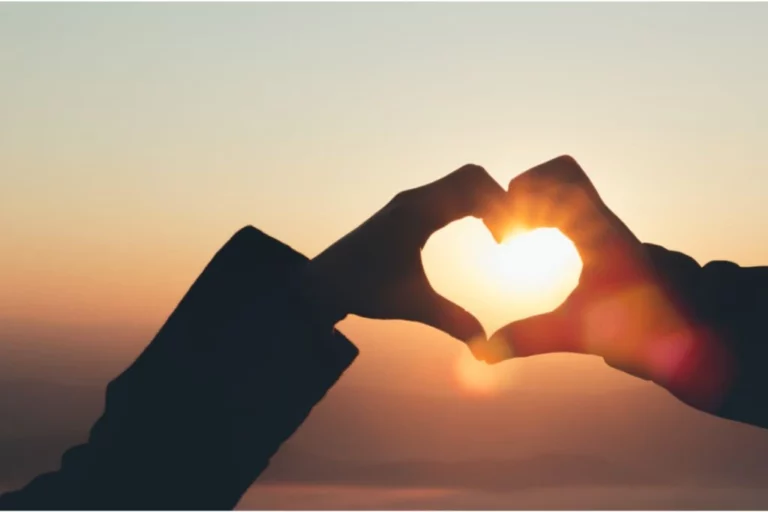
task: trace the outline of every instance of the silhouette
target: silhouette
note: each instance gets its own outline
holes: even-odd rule
[[[573,352],[600,355],[611,366],[661,385],[684,403],[716,416],[768,428],[768,375],[763,367],[768,356],[768,322],[763,318],[768,311],[768,267],[743,268],[731,262],[713,261],[702,267],[690,256],[640,241],[604,203],[584,171],[572,157],[563,156],[540,165],[514,178],[507,189],[513,218],[527,226],[555,226],[574,241],[583,261],[583,269],[577,289],[555,311],[509,324],[495,333],[487,344],[476,347],[475,354],[481,359],[494,363],[507,358],[557,352]]]
[[[250,226],[241,230],[216,254],[142,355],[107,387],[105,410],[92,429],[87,443],[67,450],[58,471],[39,476],[22,489],[0,496],[0,509],[222,509],[234,507],[282,444],[290,437],[358,354],[357,348],[333,327],[349,313],[371,318],[412,320],[431,325],[469,344],[476,356],[491,363],[511,357],[566,351],[601,355],[612,366],[662,385],[687,404],[719,416],[768,427],[765,405],[768,382],[760,371],[766,350],[760,316],[768,301],[768,269],[743,269],[731,263],[715,262],[702,268],[690,257],[639,241],[604,204],[584,172],[572,158],[560,156],[515,178],[506,193],[480,166],[468,165],[431,184],[399,194],[375,215],[311,261],[280,242]],[[469,215],[481,218],[498,241],[513,222],[560,228],[577,246],[585,266],[577,289],[557,311],[510,324],[487,340],[476,317],[434,292],[425,275],[419,252],[431,234],[451,222]],[[537,463],[546,472],[565,463],[581,464],[617,481],[630,480],[633,474],[597,460],[554,455]],[[375,470],[400,473],[400,467],[384,465]],[[539,483],[534,474],[526,485]],[[486,462],[474,466],[486,472]],[[430,472],[437,465],[420,465]]]
[[[484,218],[489,227],[498,228],[506,199],[504,191],[480,166],[468,165],[433,183],[398,195],[377,214],[311,261],[251,226],[240,230],[214,257],[147,348],[130,367],[107,386],[105,410],[92,429],[87,443],[67,450],[58,471],[39,476],[21,490],[0,495],[0,509],[224,509],[234,507],[280,446],[302,423],[311,410],[357,356],[358,349],[332,326],[348,314],[421,321],[465,341],[484,335],[476,318],[436,293],[427,282],[419,252],[431,233],[452,221],[470,215]]]

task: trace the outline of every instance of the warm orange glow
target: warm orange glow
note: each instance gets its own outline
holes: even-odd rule
[[[454,378],[462,391],[472,395],[489,396],[502,392],[518,383],[520,379],[519,369],[514,361],[499,365],[490,365],[475,358],[469,350],[462,350],[456,360],[454,368]]]
[[[501,389],[503,382],[503,370],[509,371],[508,367],[492,366],[476,360],[469,350],[462,351],[456,362],[455,369],[455,374],[458,382],[463,390],[473,394],[486,395],[493,394]]]

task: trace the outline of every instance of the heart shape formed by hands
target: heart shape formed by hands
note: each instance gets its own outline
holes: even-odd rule
[[[477,317],[487,333],[492,333],[511,320],[519,319],[550,311],[560,304],[576,286],[581,269],[581,261],[573,243],[556,229],[548,228],[509,234],[500,244],[493,240],[485,226],[478,219],[464,219],[447,226],[431,237],[421,253],[427,277],[436,290],[449,299],[465,307]]]
[[[701,335],[664,286],[676,276],[660,279],[648,246],[640,242],[602,201],[587,175],[571,157],[559,157],[536,167],[514,178],[505,192],[482,167],[469,164],[432,183],[401,192],[365,222],[310,261],[296,281],[304,301],[322,310],[317,321],[336,321],[351,313],[369,318],[409,320],[429,325],[469,344],[475,357],[491,363],[514,357],[556,352],[571,352],[600,355],[614,367],[659,382],[689,404],[700,399],[687,392],[699,385],[717,388],[715,352],[706,333]],[[484,328],[475,316],[435,290],[427,277],[421,252],[430,236],[449,224],[468,217],[481,219],[497,241],[511,228],[558,228],[577,248],[583,265],[577,288],[553,311],[506,324],[487,340]],[[530,276],[524,265],[504,263],[502,267],[516,276]],[[507,254],[511,260],[525,252],[520,248]],[[495,265],[485,262],[476,266],[486,269]],[[668,383],[674,377],[686,386]],[[480,295],[479,299],[487,304],[489,296]],[[541,257],[537,255],[531,260],[539,264]]]

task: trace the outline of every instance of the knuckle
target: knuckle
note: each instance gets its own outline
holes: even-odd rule
[[[414,192],[412,188],[408,190],[400,191],[393,196],[389,203],[391,205],[397,205],[401,206],[410,202]]]
[[[510,189],[514,186],[518,187],[525,186],[536,188],[542,188],[562,187],[571,184],[582,184],[588,181],[586,174],[576,160],[571,155],[563,154],[539,165],[514,178],[510,183]]]
[[[554,159],[553,162],[557,162],[558,164],[570,167],[579,167],[579,165],[574,157],[570,155],[566,154],[562,154]]]
[[[386,208],[389,216],[392,219],[397,219],[401,220],[414,214],[419,202],[414,198],[417,193],[416,189],[409,189],[398,193],[391,199]]]
[[[466,164],[453,173],[451,180],[452,186],[457,194],[459,190],[466,191],[480,191],[487,190],[491,184],[496,183],[484,167],[474,164]]]
[[[485,168],[479,165],[469,163],[471,164],[466,164],[456,171],[458,173],[466,177],[466,179],[482,179],[488,177],[488,173]]]
[[[554,168],[558,170],[557,174],[560,174],[565,181],[581,181],[586,178],[586,174],[576,159],[569,155],[562,155],[553,160]]]

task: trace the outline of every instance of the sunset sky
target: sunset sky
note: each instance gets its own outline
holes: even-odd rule
[[[239,228],[250,223],[311,257],[369,217],[399,191],[432,181],[469,162],[483,165],[504,188],[520,172],[560,154],[571,154],[583,165],[607,203],[641,239],[686,252],[700,262],[727,258],[743,265],[768,265],[768,4],[661,3],[517,4],[233,4],[0,4],[0,360],[11,380],[29,376],[69,380],[93,370],[104,383],[141,351],[218,248]],[[551,389],[653,386],[610,370],[600,361],[574,355],[504,363],[480,377],[461,344],[423,325],[352,319],[340,327],[363,351],[340,386],[398,387],[414,394],[442,391],[457,385],[465,392],[490,377],[522,390],[550,383]],[[532,286],[519,267],[540,262],[534,253],[500,251],[478,220],[467,219],[436,234],[423,252],[427,273],[437,289],[476,313],[489,332],[506,322],[555,307],[576,283],[579,263],[566,243],[553,278]]]
[[[311,256],[363,221],[398,191],[431,181],[470,161],[484,166],[504,186],[518,173],[557,154],[570,153],[582,163],[607,202],[642,239],[687,252],[699,260],[731,259],[746,265],[768,263],[768,178],[763,157],[768,130],[767,5],[707,4],[447,4],[7,5],[0,6],[0,212],[5,220],[0,227],[0,328],[17,332],[49,326],[156,329],[218,247],[238,228],[250,223]],[[554,307],[574,284],[578,271],[565,272],[558,285],[534,292],[500,287],[482,263],[494,246],[479,221],[469,219],[436,234],[424,251],[428,274],[437,288],[475,312],[491,330],[507,321]],[[352,323],[360,344],[382,329],[378,323]],[[419,327],[397,327],[415,336]]]
[[[451,5],[144,5],[5,5],[0,8],[0,170],[0,207],[5,221],[0,229],[0,327],[20,329],[140,326],[156,329],[216,249],[239,227],[251,223],[311,257],[366,218],[400,190],[429,182],[469,161],[484,165],[503,186],[524,169],[564,152],[577,157],[607,201],[640,238],[687,252],[701,261],[729,258],[746,265],[767,263],[768,178],[763,156],[768,129],[768,67],[766,63],[768,5],[511,4]],[[479,221],[465,220],[434,236],[424,252],[427,271],[437,288],[475,312],[490,330],[510,320],[556,306],[574,284],[578,271],[565,272],[556,285],[536,290],[507,286],[487,263],[495,246]],[[351,323],[360,344],[382,329],[377,323]],[[398,327],[416,337],[416,326]]]

